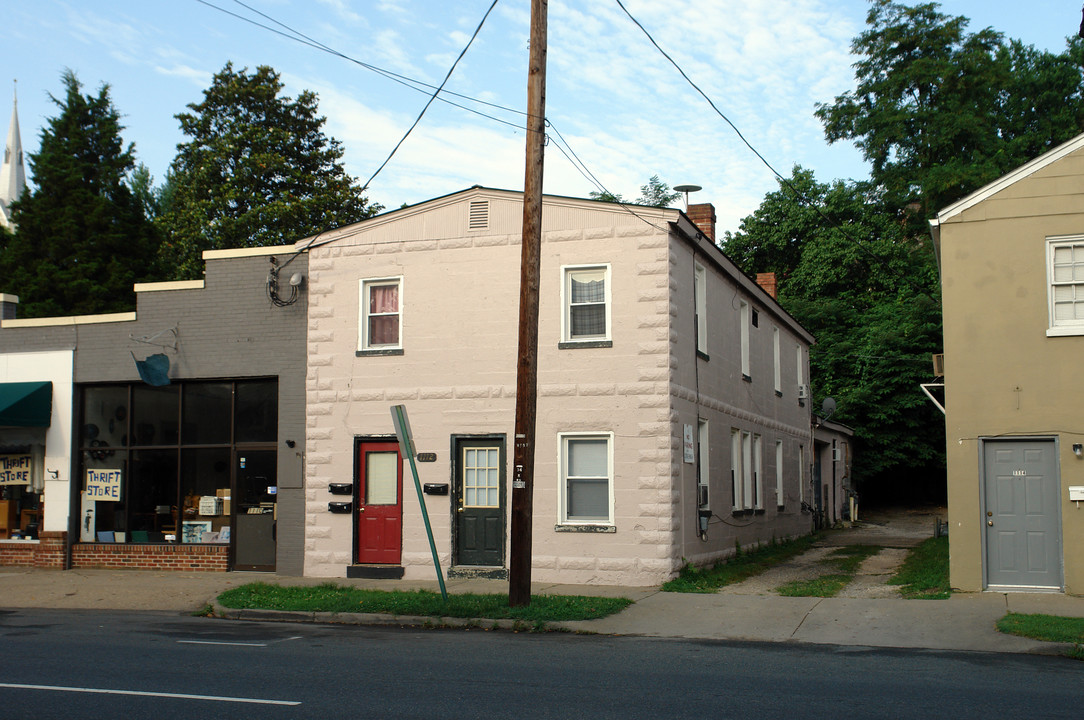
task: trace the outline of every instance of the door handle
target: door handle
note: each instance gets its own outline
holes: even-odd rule
[[[994,524],[993,520],[988,520],[987,524],[992,527]]]
[[[461,506],[457,508],[457,512],[464,512],[464,507]]]
[[[359,507],[358,510],[359,513],[364,513],[365,509],[364,507]]]

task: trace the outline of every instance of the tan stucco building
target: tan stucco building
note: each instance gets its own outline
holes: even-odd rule
[[[1078,377],[1084,352],[1084,134],[1025,165],[942,211],[932,223],[935,243],[940,247],[944,317],[944,355],[951,585],[964,591],[1012,590],[1084,592],[1084,511],[1073,497],[1084,497],[1084,421],[1084,388]]]
[[[814,338],[714,246],[714,214],[710,205],[694,206],[695,213],[546,196],[543,209],[532,578],[544,582],[652,585],[674,576],[685,562],[704,564],[760,542],[807,533],[811,528],[809,471],[813,446],[808,397],[808,347]],[[507,569],[511,440],[514,426],[522,193],[476,187],[300,241],[310,255],[307,401],[305,575],[433,578],[432,560],[410,471],[398,456],[389,407],[406,405],[419,454],[417,466],[443,572],[503,576]]]

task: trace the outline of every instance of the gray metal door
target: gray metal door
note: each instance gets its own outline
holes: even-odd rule
[[[1000,440],[984,442],[985,505],[983,513],[986,583],[989,588],[1027,588],[1060,589],[1062,585],[1062,550],[1059,501],[1060,483],[1057,471],[1056,443],[1051,440]]]

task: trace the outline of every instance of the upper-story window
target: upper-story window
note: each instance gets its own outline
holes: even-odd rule
[[[360,297],[361,311],[359,315],[359,352],[373,351],[371,352],[402,351],[402,295],[403,277],[360,280]]]
[[[773,378],[775,395],[782,396],[781,350],[781,339],[779,327],[772,326],[773,352]]]
[[[1049,288],[1049,326],[1046,335],[1067,335],[1084,334],[1084,236],[1048,237],[1047,248]]]
[[[694,308],[695,318],[696,348],[699,353],[707,354],[707,312],[706,289],[706,272],[703,266],[696,264],[694,268]]]
[[[610,267],[606,265],[567,267],[563,268],[563,295],[562,341],[570,343],[609,341],[611,337],[610,332]]]
[[[740,305],[740,341],[741,363],[741,372],[744,379],[749,380],[751,376],[750,341],[750,336],[752,317],[752,311],[750,305],[744,301],[739,301]]]
[[[803,350],[800,343],[796,348],[796,373],[798,400],[799,404],[804,406],[804,402],[809,394],[809,389],[806,383],[805,364],[805,360]]]

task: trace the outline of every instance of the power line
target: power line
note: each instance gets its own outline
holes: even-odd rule
[[[654,46],[674,67],[693,89],[702,96],[720,117],[727,122],[741,140],[774,175],[784,185],[791,190],[799,201],[811,208],[827,223],[837,228],[863,252],[879,263],[890,273],[901,279],[918,292],[937,302],[931,295],[908,276],[895,268],[884,258],[871,251],[862,240],[850,234],[842,224],[828,216],[818,205],[808,198],[786,178],[780,174],[746,138],[732,121],[718,108],[714,102],[685,72],[681,67],[655,40],[643,25],[630,13],[621,0],[615,0],[618,5]]]
[[[237,4],[279,26],[281,30],[214,4],[208,0],[195,0],[196,2],[246,23],[306,46],[345,60],[384,77],[417,92],[429,95],[431,90],[437,90],[435,86],[359,60],[308,36],[263,12],[249,6],[239,0],[232,0]],[[442,102],[499,123],[521,130],[522,126],[467,106],[448,100],[445,96],[449,95],[499,110],[519,115],[527,115],[522,111],[444,89],[439,100]]]
[[[359,60],[346,54],[239,0],[233,0],[234,3],[278,26],[281,30],[216,5],[206,0],[195,0],[200,3],[242,21],[303,45],[340,58],[383,76],[408,88],[435,97],[437,93],[429,93],[421,88],[427,88],[434,91],[441,91],[443,83],[440,88]],[[604,194],[613,195],[597,178],[575,152],[553,123],[547,119],[546,123],[554,132],[560,140],[555,146],[577,171]],[[436,97],[442,102],[519,130],[526,130],[522,126],[449,100],[443,97]],[[444,89],[441,95],[450,95],[514,114],[529,116],[525,112]],[[637,213],[624,203],[617,203],[626,211],[657,230],[662,229]]]
[[[442,83],[434,92],[423,108],[414,122],[401,139],[392,150],[388,157],[377,169],[362,188],[362,193],[393,157],[403,143],[419,123],[427,110],[437,97],[451,76],[459,62],[463,57],[481,30],[486,20],[499,0],[493,0],[471,37],[449,69]]]

